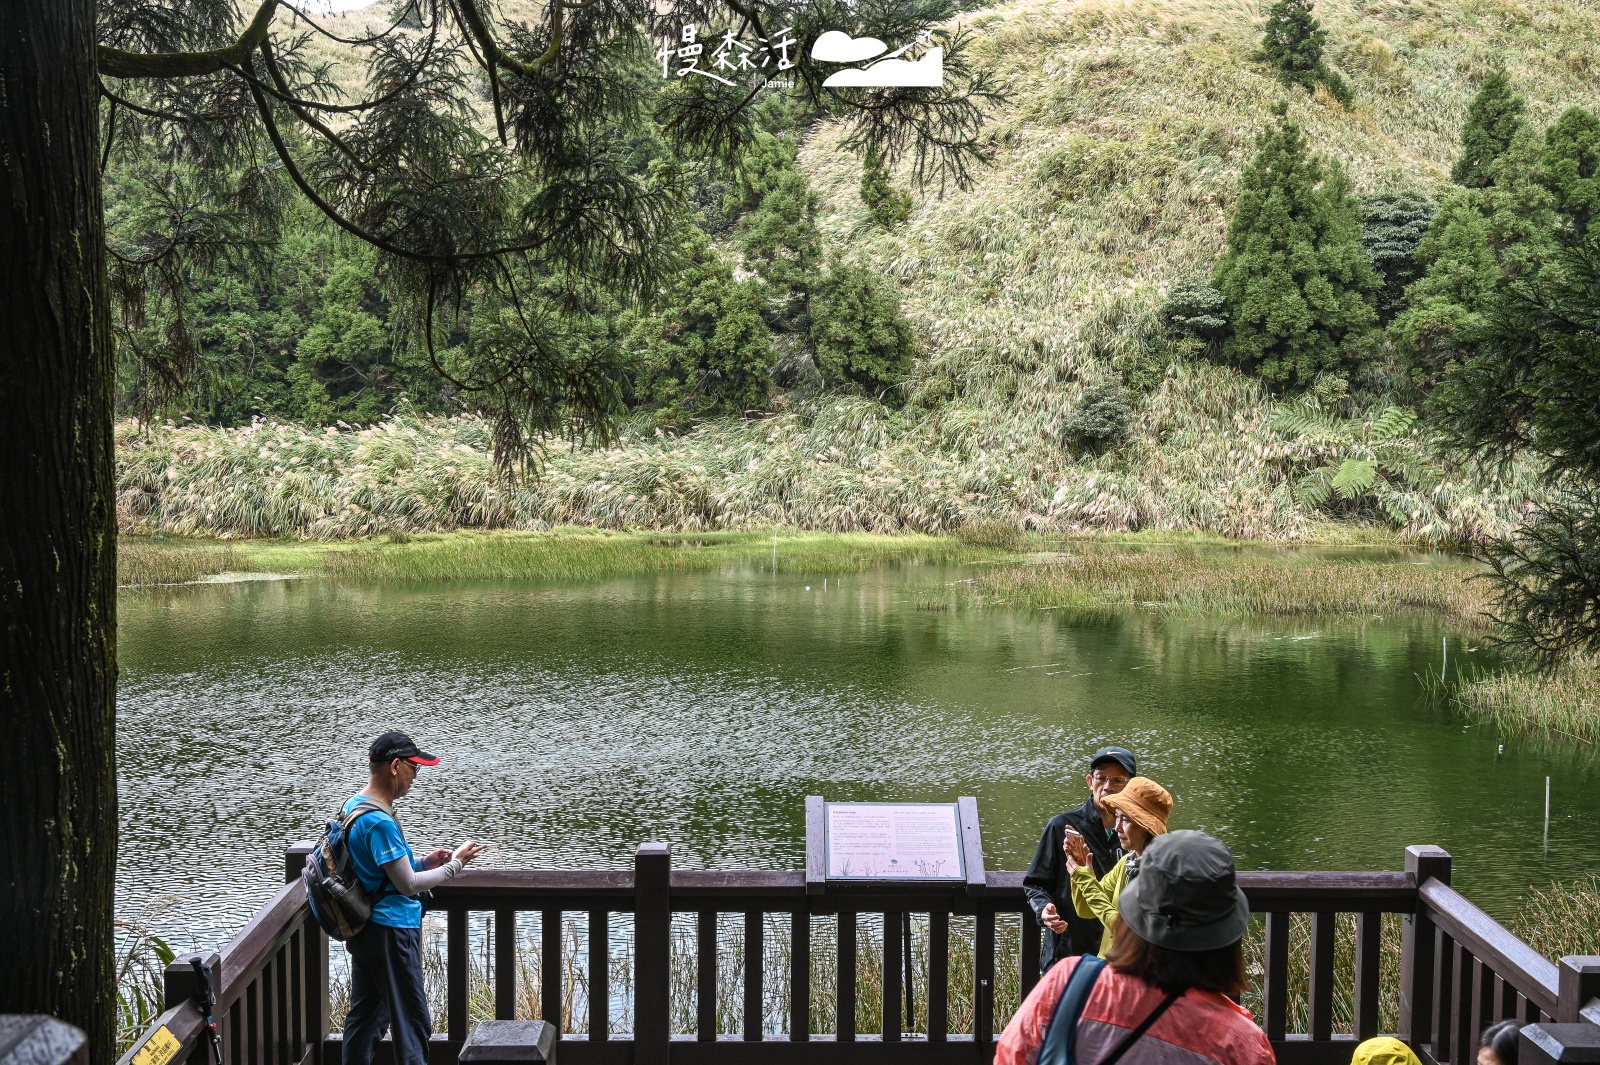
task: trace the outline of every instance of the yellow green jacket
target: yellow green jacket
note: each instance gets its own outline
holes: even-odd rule
[[[1092,866],[1081,866],[1070,875],[1070,884],[1073,904],[1078,916],[1097,919],[1102,922],[1104,929],[1098,954],[1106,958],[1111,947],[1115,922],[1118,917],[1118,899],[1127,882],[1128,860],[1118,860],[1103,878],[1096,878]]]

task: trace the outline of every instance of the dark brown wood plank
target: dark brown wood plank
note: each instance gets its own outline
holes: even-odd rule
[[[995,916],[993,909],[981,906],[975,918],[974,1015],[974,1040],[985,1055],[994,1037],[994,972]]]
[[[701,1041],[714,1041],[718,1034],[717,1000],[718,940],[718,913],[714,910],[702,910],[698,915],[697,938],[697,1035]]]
[[[1335,914],[1330,912],[1317,912],[1312,914],[1312,936],[1309,975],[1309,1034],[1314,1041],[1324,1041],[1332,1038],[1335,957]]]
[[[592,1042],[602,1042],[610,1038],[609,937],[609,910],[593,909],[589,913],[588,971],[589,1015],[588,1039]]]
[[[1362,1041],[1378,1035],[1379,1010],[1381,991],[1381,947],[1382,915],[1375,912],[1364,912],[1357,915],[1356,926],[1356,952],[1354,992],[1355,1035]]]
[[[928,978],[925,994],[927,1000],[928,1030],[927,1037],[930,1042],[943,1042],[948,1039],[949,939],[949,914],[943,911],[935,911],[929,914]]]
[[[856,1037],[856,959],[857,922],[856,915],[852,913],[839,913],[837,930],[836,1039],[841,1043],[853,1041]]]
[[[1436,931],[1433,1034],[1430,1041],[1434,1058],[1443,1065],[1451,1061],[1454,954],[1454,942],[1441,929]]]
[[[1456,1028],[1452,1042],[1453,1056],[1457,1065],[1473,1065],[1476,1059],[1476,1034],[1472,1029],[1472,1000],[1473,996],[1472,969],[1475,958],[1458,941],[1454,947],[1453,959],[1454,965],[1453,985],[1455,990],[1454,1001],[1454,1016],[1456,1020]]]
[[[669,893],[671,850],[669,843],[645,842],[635,852],[636,891],[634,921],[633,977],[635,1065],[667,1065],[671,1033],[672,921]]]
[[[261,994],[260,979],[250,981],[244,990],[245,1013],[244,1038],[244,1065],[263,1065]]]
[[[748,1041],[760,1040],[763,1036],[764,976],[765,947],[764,940],[764,914],[759,911],[747,911],[744,915],[744,963],[743,1036]]]
[[[1042,928],[1031,905],[1024,905],[1021,915],[1021,934],[1019,986],[1021,999],[1025,1000],[1040,978]]]
[[[288,947],[288,1001],[290,1008],[290,1039],[287,1051],[291,1061],[297,1061],[304,1053],[309,1042],[305,1026],[307,1017],[304,954],[307,931],[303,925],[292,934]]]
[[[882,986],[881,1014],[882,1018],[882,1039],[887,1042],[897,1042],[902,1040],[902,977],[903,967],[902,914],[894,912],[883,913]]]
[[[275,951],[267,962],[258,978],[261,1015],[261,1060],[268,1065],[278,1065],[278,1024],[281,1011],[281,999],[278,994],[277,975],[281,968]]]
[[[468,959],[468,912],[464,909],[452,909],[446,912],[446,1027],[448,1038],[456,1042],[465,1041],[467,1029]]]
[[[567,1026],[562,1015],[563,990],[562,985],[562,914],[560,910],[546,909],[541,912],[540,979],[541,1018],[556,1027],[558,1033],[566,1034]]]
[[[517,916],[515,909],[502,908],[495,911],[493,919],[495,1017],[501,1020],[515,1019],[516,1001],[516,988]]]
[[[1471,968],[1471,1009],[1469,1031],[1474,1049],[1478,1035],[1497,1019],[1495,987],[1496,978],[1492,971],[1478,959],[1474,959]]]
[[[1266,950],[1265,969],[1262,980],[1266,1019],[1264,1027],[1269,1039],[1280,1040],[1286,1036],[1288,996],[1288,951],[1291,914],[1287,912],[1268,912],[1265,917]]]
[[[1519,992],[1530,998],[1545,1012],[1554,1013],[1559,993],[1558,968],[1500,925],[1448,885],[1435,881],[1419,888],[1419,899],[1429,910],[1434,923],[1448,932],[1454,942],[1460,942],[1473,956],[1483,960],[1496,974],[1513,983]]]
[[[289,996],[289,960],[288,943],[278,949],[273,964],[273,977],[275,1004],[273,1061],[282,1064],[290,1060],[290,1028],[292,1007]]]
[[[810,1040],[811,944],[811,919],[809,913],[797,911],[791,915],[790,1030],[790,1040],[803,1042]]]
[[[309,911],[304,888],[298,881],[283,886],[268,903],[255,913],[245,925],[220,952],[222,960],[219,1002],[230,1004],[248,981],[258,972],[297,925],[303,922]]]

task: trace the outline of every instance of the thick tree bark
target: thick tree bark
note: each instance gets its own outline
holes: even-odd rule
[[[90,1037],[91,1061],[111,1061],[114,1040],[113,909],[117,825],[114,750],[115,620],[115,521],[112,422],[113,366],[98,159],[93,0],[2,0],[0,7],[0,360],[0,760],[0,1013],[48,1012],[83,1028]]]

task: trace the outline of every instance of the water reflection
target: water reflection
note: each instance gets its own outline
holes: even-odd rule
[[[1216,831],[1251,868],[1398,868],[1405,843],[1436,842],[1457,855],[1457,883],[1492,912],[1504,914],[1529,883],[1589,870],[1600,851],[1594,768],[1582,754],[1523,747],[1456,721],[1421,698],[1420,673],[1439,670],[1441,640],[1450,636],[1452,665],[1477,660],[1452,633],[1427,620],[1192,619],[1133,611],[1106,618],[945,609],[945,583],[964,574],[923,566],[820,579],[747,571],[642,578],[582,586],[483,584],[353,586],[304,581],[167,589],[122,596],[119,724],[123,830],[119,888],[122,909],[171,890],[184,901],[161,921],[185,947],[222,941],[272,892],[285,842],[306,837],[362,780],[365,741],[388,726],[408,729],[446,761],[424,775],[400,815],[417,844],[449,844],[469,835],[495,842],[485,865],[624,866],[639,839],[670,838],[680,866],[795,867],[801,851],[804,798],[908,800],[978,795],[990,867],[1022,868],[1046,816],[1082,799],[1083,754],[1106,741],[1126,742],[1176,798],[1173,825]],[[1554,777],[1555,813],[1548,856],[1540,851],[1545,774]]]

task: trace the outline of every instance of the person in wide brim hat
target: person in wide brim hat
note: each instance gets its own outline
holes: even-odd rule
[[[1178,830],[1156,835],[1144,850],[1137,872],[1120,895],[1112,949],[1103,968],[1092,975],[1075,1024],[1060,1037],[1059,1011],[1065,1008],[1065,995],[1080,967],[1093,961],[1071,958],[1052,968],[1027,996],[998,1040],[994,1065],[1036,1065],[1047,1045],[1095,1048],[1090,1057],[1102,1056],[1109,1047],[1132,1047],[1123,1064],[1184,1059],[1199,1065],[1270,1065],[1275,1060],[1271,1042],[1235,998],[1247,988],[1241,940],[1249,924],[1249,907],[1236,882],[1234,859],[1226,845],[1202,832]]]
[[[1085,857],[1080,841],[1069,839],[1067,861],[1072,870],[1070,879],[1074,908],[1079,915],[1098,919],[1104,928],[1098,952],[1104,958],[1112,947],[1114,926],[1118,916],[1118,901],[1131,876],[1133,866],[1153,838],[1166,833],[1173,802],[1171,794],[1154,780],[1135,775],[1122,791],[1102,800],[1105,806],[1115,812],[1115,826],[1125,857],[1098,879]]]

